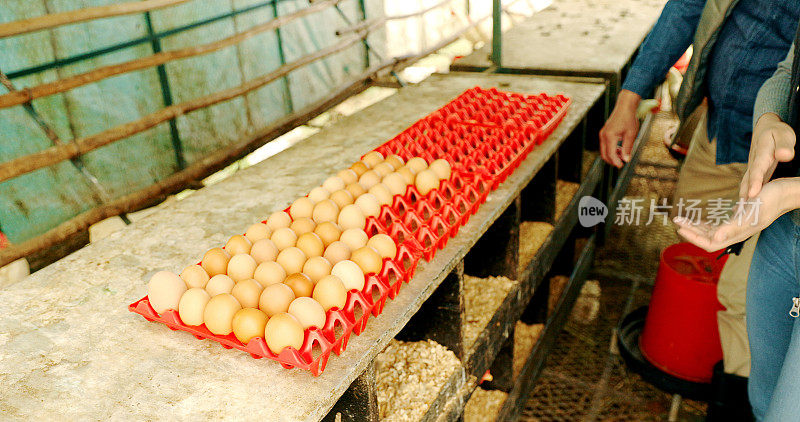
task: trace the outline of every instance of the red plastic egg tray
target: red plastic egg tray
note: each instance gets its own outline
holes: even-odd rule
[[[359,335],[365,328],[370,316],[376,317],[382,313],[387,299],[395,299],[404,283],[411,282],[420,259],[431,260],[475,213],[491,191],[497,188],[519,165],[524,158],[554,130],[563,118],[571,101],[562,95],[550,96],[543,94],[529,96],[476,87],[468,90],[442,108],[420,120],[376,149],[385,156],[395,153],[405,160],[420,156],[429,163],[442,157],[453,167],[450,179],[442,181],[437,189],[422,195],[414,185],[409,185],[404,195],[394,196],[392,204],[382,206],[379,216],[367,218],[365,231],[371,236],[382,232],[395,239],[398,249],[395,259],[384,259],[380,273],[367,275],[365,287],[361,291],[350,290],[344,309],[334,308],[328,311],[325,327],[306,329],[303,346],[299,350],[289,347],[277,355],[268,349],[263,338],[254,338],[245,346],[232,335],[219,336],[209,332],[204,326],[188,326],[181,321],[176,311],[167,311],[160,316],[153,310],[146,297],[130,305],[129,309],[149,320],[163,323],[173,330],[187,331],[200,339],[204,338],[216,341],[226,348],[236,348],[249,353],[255,358],[267,358],[277,361],[287,368],[295,367],[308,370],[315,376],[323,372],[331,353],[340,354],[346,347],[351,333]]]
[[[246,345],[242,343],[232,334],[223,336],[214,334],[207,330],[205,326],[192,326],[184,324],[175,310],[169,310],[160,315],[155,312],[146,296],[129,306],[129,310],[141,315],[147,320],[163,323],[172,329],[189,332],[199,339],[210,339],[218,342],[225,348],[236,348],[249,353],[255,358],[267,358],[277,361],[287,368],[295,367],[308,370],[315,376],[319,375],[324,369],[331,352],[339,354],[345,349],[351,333],[360,334],[365,328],[370,315],[379,316],[388,298],[395,297],[401,283],[410,280],[410,276],[404,268],[403,262],[410,262],[415,265],[421,253],[408,243],[400,243],[395,259],[384,259],[380,274],[367,274],[364,287],[361,291],[352,290],[347,293],[346,303],[343,309],[333,308],[327,311],[325,326],[320,328],[313,327],[306,330],[303,346],[298,350],[288,347],[277,355],[268,349],[263,338],[254,338]]]

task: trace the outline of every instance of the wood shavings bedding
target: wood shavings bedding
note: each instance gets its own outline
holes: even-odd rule
[[[555,217],[556,221],[560,219],[566,208],[577,192],[580,186],[578,183],[557,180],[556,187],[556,202]]]
[[[499,390],[484,390],[478,386],[471,396],[464,409],[463,418],[464,422],[482,422],[496,419],[495,418],[507,398],[508,394]]]
[[[520,373],[527,359],[532,351],[540,336],[545,324],[537,324],[529,325],[522,322],[518,321],[515,327],[513,362],[513,369],[514,379]]]
[[[518,274],[521,274],[531,261],[554,228],[551,224],[544,222],[522,222],[520,225],[520,242],[519,257]]]
[[[592,165],[596,159],[599,155],[599,153],[592,151],[587,151],[583,151],[582,170],[582,176],[585,176],[589,171]]]
[[[572,321],[583,324],[587,324],[596,320],[599,314],[600,308],[601,288],[598,280],[589,280],[584,283],[570,315]]]
[[[464,329],[464,345],[467,350],[472,346],[480,333],[485,327],[512,288],[517,282],[506,277],[496,277],[480,278],[464,275],[465,318],[466,322]]]
[[[409,421],[420,420],[454,371],[460,366],[460,362],[453,352],[434,341],[404,342],[393,339],[384,351],[375,357],[379,414],[381,420],[390,421]]]

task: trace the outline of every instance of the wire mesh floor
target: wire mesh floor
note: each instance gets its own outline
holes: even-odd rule
[[[670,156],[663,145],[664,131],[675,122],[670,113],[662,111],[654,121],[654,125],[626,197],[643,199],[643,221],[638,225],[615,225],[612,229],[609,242],[599,251],[595,264],[595,274],[601,285],[600,312],[593,322],[571,317],[558,338],[540,378],[527,403],[521,419],[527,421],[652,421],[667,420],[672,397],[645,382],[637,375],[629,372],[616,350],[615,328],[622,317],[628,312],[648,303],[661,249],[679,241],[672,226],[658,221],[646,226],[650,198],[660,202],[663,197],[669,201],[677,179],[677,161]],[[678,416],[681,421],[699,421],[705,418],[705,403],[683,400]]]

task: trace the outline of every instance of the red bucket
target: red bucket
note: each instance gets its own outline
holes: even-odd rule
[[[659,268],[640,342],[640,349],[645,358],[656,367],[668,374],[687,381],[706,383],[711,381],[713,367],[722,357],[717,321],[717,312],[725,308],[717,300],[717,281],[728,256],[718,259],[719,252],[709,253],[689,243],[680,243],[667,247],[661,255]]]

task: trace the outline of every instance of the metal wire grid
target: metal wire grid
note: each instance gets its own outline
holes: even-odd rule
[[[629,372],[612,346],[615,328],[625,312],[647,304],[649,300],[652,281],[657,271],[660,252],[665,247],[680,240],[671,226],[658,223],[649,225],[620,225],[612,228],[610,238],[614,240],[600,249],[595,265],[595,271],[601,283],[600,313],[597,319],[587,323],[572,318],[560,334],[539,380],[527,403],[521,419],[528,422],[573,421],[581,420],[600,421],[649,421],[666,420],[672,397],[643,381],[636,375]],[[670,198],[678,175],[677,161],[669,155],[663,145],[664,133],[675,121],[669,113],[661,112],[655,120],[650,139],[644,147],[641,160],[626,197],[645,199],[643,214],[645,221],[649,211],[649,199]],[[683,421],[703,420],[705,413],[705,404],[684,399],[679,415]]]

